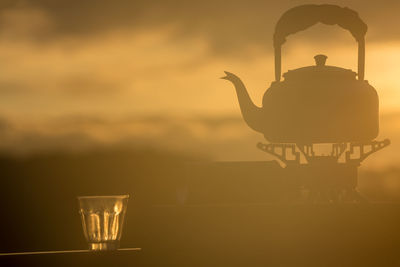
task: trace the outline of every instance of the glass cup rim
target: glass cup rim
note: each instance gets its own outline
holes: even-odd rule
[[[77,196],[78,201],[79,200],[84,199],[129,199],[130,195],[128,194],[124,194],[126,195],[104,195],[82,196]]]

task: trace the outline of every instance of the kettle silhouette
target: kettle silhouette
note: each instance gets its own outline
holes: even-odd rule
[[[257,107],[250,98],[245,86],[238,76],[229,72],[222,78],[230,81],[234,84],[243,118],[250,128],[263,134],[268,141],[278,143],[310,144],[315,143],[364,142],[372,141],[378,135],[379,127],[379,102],[376,90],[364,79],[365,57],[365,35],[367,31],[367,26],[353,10],[333,5],[303,5],[291,9],[282,15],[276,26],[274,36],[275,70],[275,79],[264,95],[261,107]],[[327,56],[323,55],[315,56],[316,65],[290,70],[282,75],[285,80],[281,81],[281,48],[287,36],[310,27],[319,22],[330,25],[336,24],[350,31],[358,43],[358,72],[334,66],[326,65]]]

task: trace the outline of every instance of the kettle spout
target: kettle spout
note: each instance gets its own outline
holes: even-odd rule
[[[256,106],[252,101],[249,95],[245,86],[239,77],[232,73],[225,71],[226,76],[220,78],[232,82],[235,87],[240,107],[241,112],[244,119],[248,126],[257,132],[264,133],[263,124],[263,112],[262,108]]]

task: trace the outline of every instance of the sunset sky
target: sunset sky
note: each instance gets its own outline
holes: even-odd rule
[[[261,154],[253,146],[263,137],[252,132],[242,123],[235,93],[231,84],[219,79],[227,69],[241,77],[255,103],[260,106],[263,94],[274,78],[272,36],[276,22],[286,10],[299,4],[322,3],[336,4],[356,10],[369,27],[366,37],[366,79],[376,88],[380,98],[382,122],[380,139],[388,137],[394,140],[400,131],[400,82],[398,65],[400,61],[400,2],[395,0],[371,1],[354,0],[350,1],[153,1],[104,0],[82,1],[57,0],[12,1],[3,0],[0,4],[0,108],[2,142],[1,147],[9,149],[40,146],[52,146],[60,135],[63,139],[84,137],[108,143],[116,140],[142,138],[162,140],[176,140],[173,146],[202,148],[205,143],[218,159],[247,159],[260,158]],[[336,26],[317,25],[308,30],[289,37],[283,48],[283,71],[314,64],[313,56],[322,53],[328,56],[327,64],[357,70],[357,45],[350,33]],[[236,149],[226,150],[234,142],[238,143]],[[222,122],[226,124],[216,127],[211,125]],[[72,144],[79,147],[80,141]],[[41,142],[31,142],[39,138]],[[165,123],[168,129],[162,128]],[[251,155],[253,149],[256,156]]]

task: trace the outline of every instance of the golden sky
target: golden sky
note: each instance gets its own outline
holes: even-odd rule
[[[60,129],[42,121],[57,120],[63,122],[65,118],[84,118],[123,121],[127,118],[167,116],[185,118],[197,117],[238,118],[240,114],[234,90],[230,83],[219,79],[227,69],[241,77],[255,103],[260,106],[262,96],[273,80],[273,56],[272,37],[275,24],[284,11],[294,6],[307,3],[327,3],[323,1],[130,1],[126,0],[112,1],[105,0],[81,1],[58,0],[12,1],[2,0],[0,6],[0,113],[5,125],[11,124],[18,133],[32,131],[49,134]],[[380,99],[382,116],[399,113],[400,82],[398,67],[400,60],[400,31],[398,15],[400,11],[400,1],[390,0],[374,1],[329,1],[329,3],[355,9],[369,27],[366,37],[366,79],[377,89]],[[357,70],[357,45],[350,33],[336,26],[317,25],[308,30],[289,37],[283,48],[283,71],[314,64],[313,56],[322,52],[328,56],[327,64]],[[85,129],[90,135],[109,140],[103,136],[125,136],[124,130],[100,133]],[[75,123],[71,128],[74,133],[82,133],[81,124]],[[128,127],[131,135],[141,132]],[[241,124],[241,131],[252,131]],[[244,134],[238,132],[236,141]],[[1,146],[11,146],[4,141]],[[188,130],[200,136],[198,131]]]

